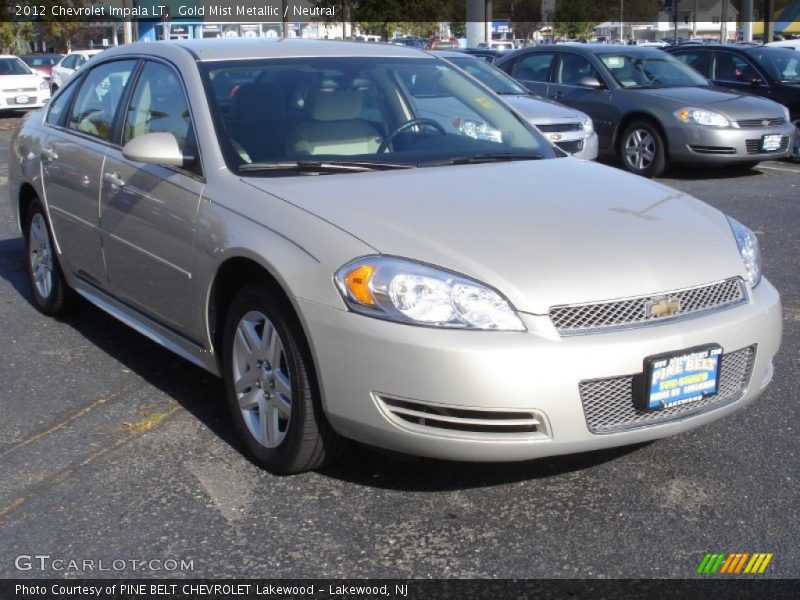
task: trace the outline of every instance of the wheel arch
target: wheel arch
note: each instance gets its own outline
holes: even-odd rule
[[[627,113],[618,123],[614,131],[612,145],[614,152],[620,154],[619,144],[621,143],[622,134],[631,123],[638,121],[645,121],[654,126],[660,134],[665,145],[666,156],[669,158],[670,146],[668,137],[665,130],[660,121],[654,114],[640,110]]]
[[[17,225],[20,231],[24,231],[23,225],[30,206],[34,200],[40,196],[31,183],[23,182],[19,189],[17,201],[18,202],[17,207],[18,211],[17,216]]]

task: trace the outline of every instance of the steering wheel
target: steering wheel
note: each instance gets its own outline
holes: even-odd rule
[[[442,135],[446,135],[447,133],[443,126],[435,120],[430,118],[413,118],[401,124],[388,134],[381,143],[377,151],[377,154],[381,154],[385,152],[392,141],[395,137],[404,131],[414,126],[423,125],[431,127],[437,130]]]

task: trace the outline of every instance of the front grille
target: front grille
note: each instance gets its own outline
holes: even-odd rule
[[[551,307],[548,314],[559,333],[563,335],[572,335],[632,326],[640,324],[653,324],[681,318],[686,316],[735,305],[746,300],[746,294],[743,279],[736,277],[709,285],[633,298],[597,303]],[[650,307],[665,298],[680,301],[680,308],[676,314],[669,316],[653,316]]]
[[[757,128],[769,126],[773,126],[786,124],[786,119],[783,117],[778,117],[776,118],[767,118],[753,119],[741,120],[737,122],[738,126],[742,128]]]
[[[15,93],[36,92],[37,88],[33,87],[35,88],[28,88],[6,89],[1,90],[5,93]]]
[[[583,140],[574,140],[576,141],[556,142],[556,146],[557,146],[562,150],[570,154],[573,154],[579,152],[583,149]]]
[[[519,438],[527,439],[547,435],[544,417],[536,412],[527,410],[495,410],[457,407],[434,404],[380,394],[376,394],[375,398],[383,413],[397,424],[419,431],[443,434],[465,434],[470,437]]]
[[[574,123],[543,124],[535,125],[542,133],[558,133],[580,131],[582,130],[582,124],[578,122]]]
[[[641,381],[642,375],[593,380],[580,382],[579,387],[580,395],[588,428],[593,434],[604,434],[662,423],[711,410],[733,402],[741,398],[749,383],[755,359],[756,346],[752,346],[734,352],[723,354],[720,368],[718,394],[689,403],[653,411],[642,411],[635,407],[633,393],[635,381]]]
[[[748,154],[767,154],[775,152],[783,152],[787,150],[790,138],[789,136],[782,136],[780,146],[777,150],[769,151],[761,151],[761,139],[750,139],[746,140],[746,148]]]
[[[695,152],[703,154],[720,154],[724,155],[731,154],[736,154],[736,149],[732,147],[703,146],[699,145],[689,145],[690,149]]]

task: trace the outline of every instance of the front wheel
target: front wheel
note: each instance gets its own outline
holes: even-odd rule
[[[24,233],[27,249],[27,272],[34,305],[40,312],[51,316],[64,313],[73,308],[76,300],[75,292],[67,284],[56,255],[49,226],[40,200],[36,197],[29,206],[25,219]]]
[[[619,145],[620,157],[626,170],[648,178],[658,177],[666,170],[668,163],[666,152],[666,145],[660,131],[651,123],[644,121],[631,123],[623,132]]]
[[[318,468],[338,458],[345,442],[331,427],[324,413],[309,351],[301,328],[286,301],[267,282],[254,282],[244,287],[234,298],[226,320],[223,354],[226,392],[229,406],[237,431],[259,464],[273,473],[282,474],[296,473]]]

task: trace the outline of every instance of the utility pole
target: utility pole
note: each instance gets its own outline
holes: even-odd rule
[[[620,42],[624,42],[624,0],[620,0],[620,12],[619,35]]]
[[[673,17],[674,33],[673,31],[674,39],[674,45],[678,45],[678,0],[673,0]]]
[[[774,33],[774,27],[773,14],[775,10],[775,0],[765,0],[764,27],[764,37],[763,41],[765,44],[773,41]]]

